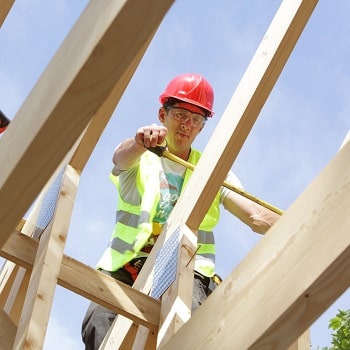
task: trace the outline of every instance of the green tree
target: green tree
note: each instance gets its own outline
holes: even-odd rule
[[[331,350],[350,350],[350,310],[344,311],[339,309],[339,311],[335,318],[331,319],[329,324],[329,328],[333,329],[332,338],[332,345]]]
[[[315,350],[350,350],[350,309],[345,311],[338,309],[338,314],[333,318],[329,322],[329,328],[333,330],[332,336],[331,347],[327,347],[319,348],[319,347]]]

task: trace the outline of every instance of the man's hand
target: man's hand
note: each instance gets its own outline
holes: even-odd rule
[[[129,169],[135,166],[139,161],[142,154],[150,147],[155,147],[159,144],[165,142],[165,137],[167,133],[167,128],[154,124],[142,127],[137,130],[136,135],[132,138],[125,140],[118,145],[113,155],[113,162],[116,168],[120,171]]]
[[[151,125],[142,127],[137,130],[135,137],[135,142],[138,144],[143,146],[147,148],[153,147],[164,144],[166,135],[167,133],[167,128],[163,126],[154,124]]]

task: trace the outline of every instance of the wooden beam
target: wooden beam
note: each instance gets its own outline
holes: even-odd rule
[[[3,307],[4,311],[10,316],[17,326],[20,319],[21,314],[30,278],[31,271],[24,268],[16,264],[9,260],[7,260],[4,264],[0,274],[0,303]],[[21,232],[26,235],[30,236],[34,233],[39,212],[43,196],[39,196],[28,217],[27,220],[21,219],[21,222],[17,226],[16,230]]]
[[[289,346],[287,350],[310,350],[311,346],[310,334],[310,330],[308,329],[300,336],[299,336],[297,340],[290,346]]]
[[[135,72],[140,59],[139,54],[133,58],[135,59],[129,61],[129,68],[121,77],[112,90],[112,91],[94,115],[91,120],[84,135],[70,161],[69,164],[79,171],[83,171],[83,170],[91,155],[101,135],[107,124],[132,76],[131,72]],[[154,35],[153,31],[145,41],[140,51],[145,52],[150,42]]]
[[[76,170],[72,167],[68,165],[65,169],[59,189],[58,199],[51,223],[40,238],[39,244],[31,275],[20,321],[18,325],[18,329],[14,344],[15,348],[23,348],[29,344],[33,348],[42,348],[44,343],[46,331],[49,319],[53,299],[57,283],[57,277],[59,272],[68,231],[72,212],[80,177]]]
[[[16,230],[10,236],[3,247],[1,248],[0,255],[5,259],[27,269],[32,269],[34,263],[35,257],[38,247],[38,241],[28,236],[21,233]]]
[[[5,263],[0,274],[0,305],[3,305],[4,311],[8,313],[17,326],[21,316],[21,315],[30,277],[31,271],[19,266],[8,260]],[[45,186],[36,200],[28,217],[27,220],[21,219],[20,223],[17,226],[16,230],[24,234],[32,237],[38,239],[45,227],[42,227],[38,230],[37,224],[39,215],[44,199],[53,184],[56,180],[62,168],[67,165],[68,160],[71,158],[81,138],[80,137],[72,149],[67,154],[62,163]]]
[[[20,319],[28,287],[30,279],[31,271],[24,269],[20,267],[18,270],[16,269],[17,272],[15,280],[12,286],[11,292],[7,299],[5,304],[4,311],[8,313],[12,320],[15,322],[16,326],[19,324]]]
[[[186,225],[179,226],[180,234],[180,240],[177,261],[177,265],[176,278],[174,282],[165,292],[162,296],[160,323],[158,334],[157,345],[158,347],[166,343],[191,317],[191,312],[193,288],[193,276],[195,256],[197,249],[197,235],[190,230]]]
[[[0,164],[6,164],[0,174],[0,247],[4,244],[19,220],[25,213],[54,171],[86,127],[93,116],[118,84],[123,88],[133,73],[137,62],[141,60],[150,37],[154,33],[173,1],[167,0],[128,0],[123,1],[90,1],[88,5],[25,101],[0,141]],[[13,155],[9,159],[8,154]]]
[[[133,349],[154,350],[157,348],[157,333],[151,331],[147,328],[143,326],[139,325],[138,328],[137,333],[134,340],[132,345]],[[123,348],[119,348],[119,350],[128,350],[131,348]]]
[[[0,277],[0,308],[4,308],[6,302],[11,292],[12,287],[15,282],[16,276],[20,267],[10,261],[5,261],[2,267]],[[8,312],[8,309],[4,311]]]
[[[342,144],[340,147],[340,149],[344,146],[350,141],[350,131],[349,129]]]
[[[62,261],[60,272],[59,272],[57,284],[73,292],[91,300],[133,320],[136,324],[141,324],[153,330],[157,331],[159,322],[160,312],[160,302],[151,297],[92,268],[64,254]],[[0,251],[2,257],[28,269],[32,269],[38,245],[37,241],[16,231],[14,231]]]
[[[0,339],[1,349],[4,350],[14,350],[13,346],[15,337],[17,330],[17,328],[13,321],[10,319],[9,315],[0,308]]]
[[[250,132],[259,114],[275,84],[316,5],[318,0],[284,0],[279,8],[238,86],[205,149],[187,186],[177,204],[178,212],[187,217],[186,222],[191,229],[197,230],[208,209]]]
[[[8,14],[14,3],[14,0],[2,0],[0,4],[0,28],[1,28]]]
[[[11,261],[7,260],[4,264],[0,274],[0,305],[2,305],[4,310],[10,317],[17,326],[20,319],[26,293],[30,278],[31,271],[24,268],[19,265],[17,265]],[[16,229],[27,235],[31,235],[33,233],[39,210],[38,199],[27,220],[22,219]]]
[[[168,350],[181,348],[186,338],[186,347],[192,349],[200,348],[241,349],[286,349],[339,297],[350,287],[350,218],[346,209],[350,207],[350,161],[350,143],[347,143],[320,174],[229,276],[212,294],[193,316],[162,349]]]
[[[141,324],[155,331],[158,330],[160,311],[160,303],[153,298],[136,290],[131,287],[120,282],[100,272],[74,260],[67,257],[63,260],[58,283],[62,286],[118,313],[127,317],[136,323]]]
[[[131,348],[139,331],[138,327],[128,318],[122,315],[118,314],[115,319],[113,323],[107,333],[101,346],[100,345],[101,350],[112,350],[116,349],[123,350],[127,350]]]

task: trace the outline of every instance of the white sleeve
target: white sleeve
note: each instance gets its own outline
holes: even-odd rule
[[[230,170],[226,177],[225,181],[233,186],[238,188],[242,190],[244,190],[243,186],[238,177],[231,171]],[[231,190],[223,186],[221,188],[220,203],[223,203],[224,198],[226,197]]]

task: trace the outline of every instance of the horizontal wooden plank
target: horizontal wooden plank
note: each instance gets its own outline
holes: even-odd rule
[[[58,278],[58,284],[82,296],[98,303],[132,320],[137,324],[141,324],[155,331],[158,329],[160,313],[160,302],[143,293],[100,272],[64,254]],[[2,257],[28,269],[32,269],[38,245],[37,241],[16,231],[14,231],[1,250]]]

